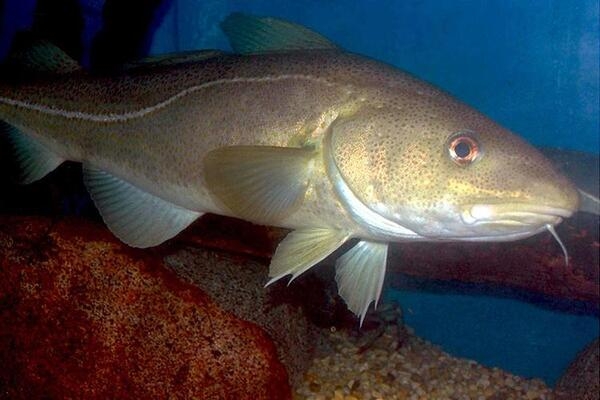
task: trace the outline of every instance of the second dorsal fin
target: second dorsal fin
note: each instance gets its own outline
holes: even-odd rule
[[[188,51],[150,56],[125,64],[124,69],[128,70],[140,68],[148,68],[169,66],[190,63],[206,60],[227,54],[226,52],[218,50],[201,50],[197,51]]]
[[[241,54],[262,53],[285,51],[313,49],[336,49],[340,48],[326,38],[298,24],[270,17],[259,17],[241,13],[232,13],[221,23],[221,27],[227,36],[234,51]]]

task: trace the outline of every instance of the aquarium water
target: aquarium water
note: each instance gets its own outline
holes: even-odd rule
[[[218,24],[231,12],[239,11],[288,19],[318,31],[349,51],[359,53],[390,63],[442,88],[524,137],[535,145],[599,153],[599,0],[380,0],[304,0],[290,1],[246,0],[173,0],[158,9],[147,43],[147,51],[154,54],[204,48],[229,48]],[[454,355],[474,359],[488,366],[497,366],[526,377],[538,377],[552,385],[578,351],[599,335],[598,315],[578,315],[508,298],[480,295],[391,289],[386,292],[386,299],[399,302],[404,310],[404,320],[421,336]],[[34,0],[5,0],[0,30],[0,56],[5,55],[16,31],[27,29],[33,22]],[[95,34],[102,27],[102,0],[79,0],[85,26],[81,39],[87,52]],[[84,50],[83,63],[90,55]]]

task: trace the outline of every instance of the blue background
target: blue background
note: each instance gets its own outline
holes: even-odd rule
[[[229,48],[218,23],[233,10],[284,18],[303,24],[323,34],[348,50],[370,56],[404,69],[446,90],[539,146],[549,146],[599,153],[599,2],[595,0],[360,0],[352,1],[330,0],[269,1],[263,0],[229,1],[175,0],[160,10],[149,39],[148,51],[155,54],[192,49]],[[552,384],[579,349],[598,336],[598,319],[594,316],[580,316],[552,311],[519,301],[489,297],[390,290],[387,299],[398,300],[405,310],[406,321],[417,333],[456,355],[476,359],[490,366],[498,366],[525,376],[542,378]],[[5,55],[15,32],[30,27],[36,0],[5,0],[0,25],[0,57]],[[90,42],[102,26],[102,0],[80,0],[86,28],[80,38],[84,44],[83,63],[88,63]]]
[[[218,26],[219,22],[231,11],[243,11],[286,18],[317,30],[350,51],[361,53],[393,64],[445,89],[537,145],[580,150],[599,153],[599,113],[599,0],[344,0],[302,0],[292,1],[254,0],[225,1],[187,0],[167,0],[168,6],[160,10],[149,50],[154,53],[203,48],[227,48],[227,43]],[[0,56],[4,55],[15,31],[26,28],[31,24],[35,0],[5,0],[3,18],[0,22]],[[81,40],[88,45],[101,25],[102,0],[79,0],[87,25]]]
[[[599,5],[597,0],[435,0],[325,1],[321,0],[283,1],[215,1],[185,0],[174,3],[155,33],[152,51],[159,53],[176,50],[203,48],[227,48],[227,43],[217,24],[231,11],[242,11],[285,18],[313,28],[348,50],[370,56],[402,68],[450,92],[537,145],[582,150],[597,153],[599,149]]]
[[[394,301],[401,305],[405,323],[414,329],[416,334],[440,346],[446,351],[456,356],[475,360],[490,367],[499,367],[524,377],[542,379],[549,384],[554,384],[578,352],[599,336],[599,325],[598,318],[594,316],[576,315],[540,307],[533,304],[507,298],[465,295],[453,293],[429,293],[421,291],[401,290],[388,290],[385,296],[386,301]]]

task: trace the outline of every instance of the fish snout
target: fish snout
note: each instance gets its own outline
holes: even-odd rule
[[[507,198],[504,202],[500,199],[489,203],[473,203],[463,208],[462,220],[469,225],[490,224],[510,226],[526,226],[535,227],[558,224],[565,218],[569,218],[579,209],[580,199],[578,191],[568,178],[558,174],[550,182],[532,180],[519,197]]]
[[[580,198],[579,193],[575,185],[565,176],[559,173],[559,178],[555,181],[538,187],[534,187],[530,202],[533,208],[538,207],[543,213],[545,209],[550,214],[555,214],[562,217],[567,218],[579,210],[580,202]]]

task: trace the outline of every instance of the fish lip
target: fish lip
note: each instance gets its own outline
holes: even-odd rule
[[[569,209],[544,205],[517,203],[489,204],[481,203],[466,206],[462,214],[462,218],[463,222],[469,225],[486,224],[491,224],[522,225],[526,226],[551,224],[555,225],[561,222],[565,218],[569,217],[575,212]]]

